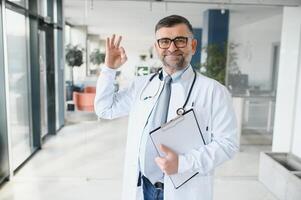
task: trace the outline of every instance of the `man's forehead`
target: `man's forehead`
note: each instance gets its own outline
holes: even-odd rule
[[[177,24],[177,25],[170,27],[163,27],[156,31],[156,37],[161,37],[178,36],[190,36],[191,34],[187,25],[183,24]]]

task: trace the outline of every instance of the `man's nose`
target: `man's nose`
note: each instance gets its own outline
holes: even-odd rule
[[[170,52],[173,52],[178,49],[175,44],[174,41],[172,41],[168,49]]]

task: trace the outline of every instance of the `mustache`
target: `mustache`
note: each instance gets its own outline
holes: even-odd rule
[[[164,56],[170,56],[171,55],[176,56],[183,55],[183,52],[178,50],[173,52],[171,52],[167,50],[168,51],[164,52]]]

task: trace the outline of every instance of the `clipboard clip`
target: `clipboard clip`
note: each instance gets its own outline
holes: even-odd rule
[[[178,116],[166,123],[162,125],[161,124],[161,129],[164,130],[168,129],[173,126],[175,126],[175,125],[183,120],[184,120],[184,116],[182,115],[178,115]]]

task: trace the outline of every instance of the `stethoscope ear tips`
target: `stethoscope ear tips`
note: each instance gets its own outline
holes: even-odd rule
[[[149,96],[147,97],[146,97],[142,100],[146,100],[153,97]]]

